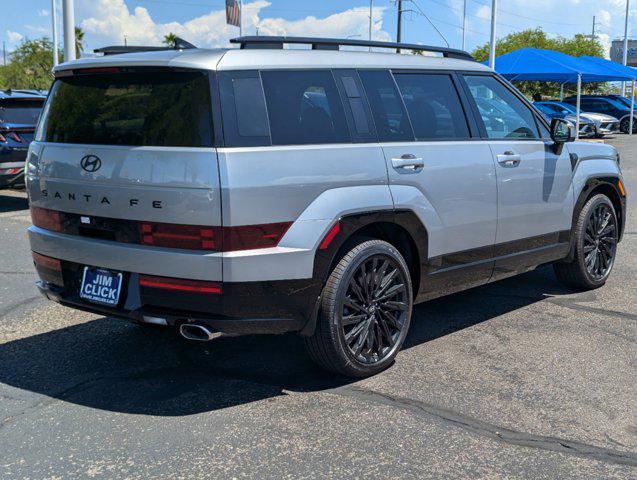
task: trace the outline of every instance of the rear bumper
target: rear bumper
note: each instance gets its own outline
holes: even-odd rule
[[[63,285],[58,285],[42,280],[37,283],[38,290],[48,299],[72,308],[104,315],[139,321],[144,321],[144,316],[164,319],[168,325],[178,325],[185,322],[199,323],[214,331],[233,334],[281,333],[302,330],[310,319],[320,293],[321,285],[313,279],[266,282],[223,283],[221,294],[198,294],[169,291],[139,286],[137,272],[124,272],[124,281],[119,303],[115,308],[91,303],[79,297],[83,265],[62,261]]]

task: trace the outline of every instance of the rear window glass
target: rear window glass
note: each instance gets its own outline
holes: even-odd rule
[[[449,75],[411,74],[397,74],[395,77],[410,117],[416,140],[447,139],[465,139],[469,137],[469,132],[464,112],[456,89]]]
[[[306,71],[269,71],[261,73],[266,100],[272,141],[272,145],[343,143],[351,141],[343,107],[332,73],[324,70]]]
[[[4,101],[0,103],[0,123],[28,125],[36,125],[44,103],[44,99],[41,100],[13,101]]]
[[[413,141],[414,137],[408,116],[398,91],[389,71],[373,70],[369,71],[358,71],[370,103],[380,142]]]
[[[153,72],[149,73],[122,73],[98,75],[83,75],[59,79],[54,84],[47,107],[47,111],[38,135],[40,140],[59,143],[144,146],[211,147],[213,143],[210,91],[207,73],[199,72]]]

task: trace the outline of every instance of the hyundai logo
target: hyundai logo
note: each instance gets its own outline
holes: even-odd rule
[[[95,172],[100,169],[101,165],[101,159],[95,155],[85,155],[81,160],[80,164],[83,169],[88,172]]]

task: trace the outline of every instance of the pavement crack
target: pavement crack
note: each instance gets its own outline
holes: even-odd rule
[[[502,427],[441,407],[421,401],[391,395],[353,385],[348,385],[327,391],[338,395],[404,410],[419,416],[434,417],[442,421],[478,435],[485,436],[508,444],[567,454],[612,463],[637,467],[637,454],[630,452],[622,452],[575,441],[517,431]]]

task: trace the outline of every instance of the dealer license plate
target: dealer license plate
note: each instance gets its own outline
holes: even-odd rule
[[[85,266],[80,291],[80,297],[88,301],[99,304],[111,306],[115,306],[118,304],[122,285],[122,273],[109,271],[104,269]]]

